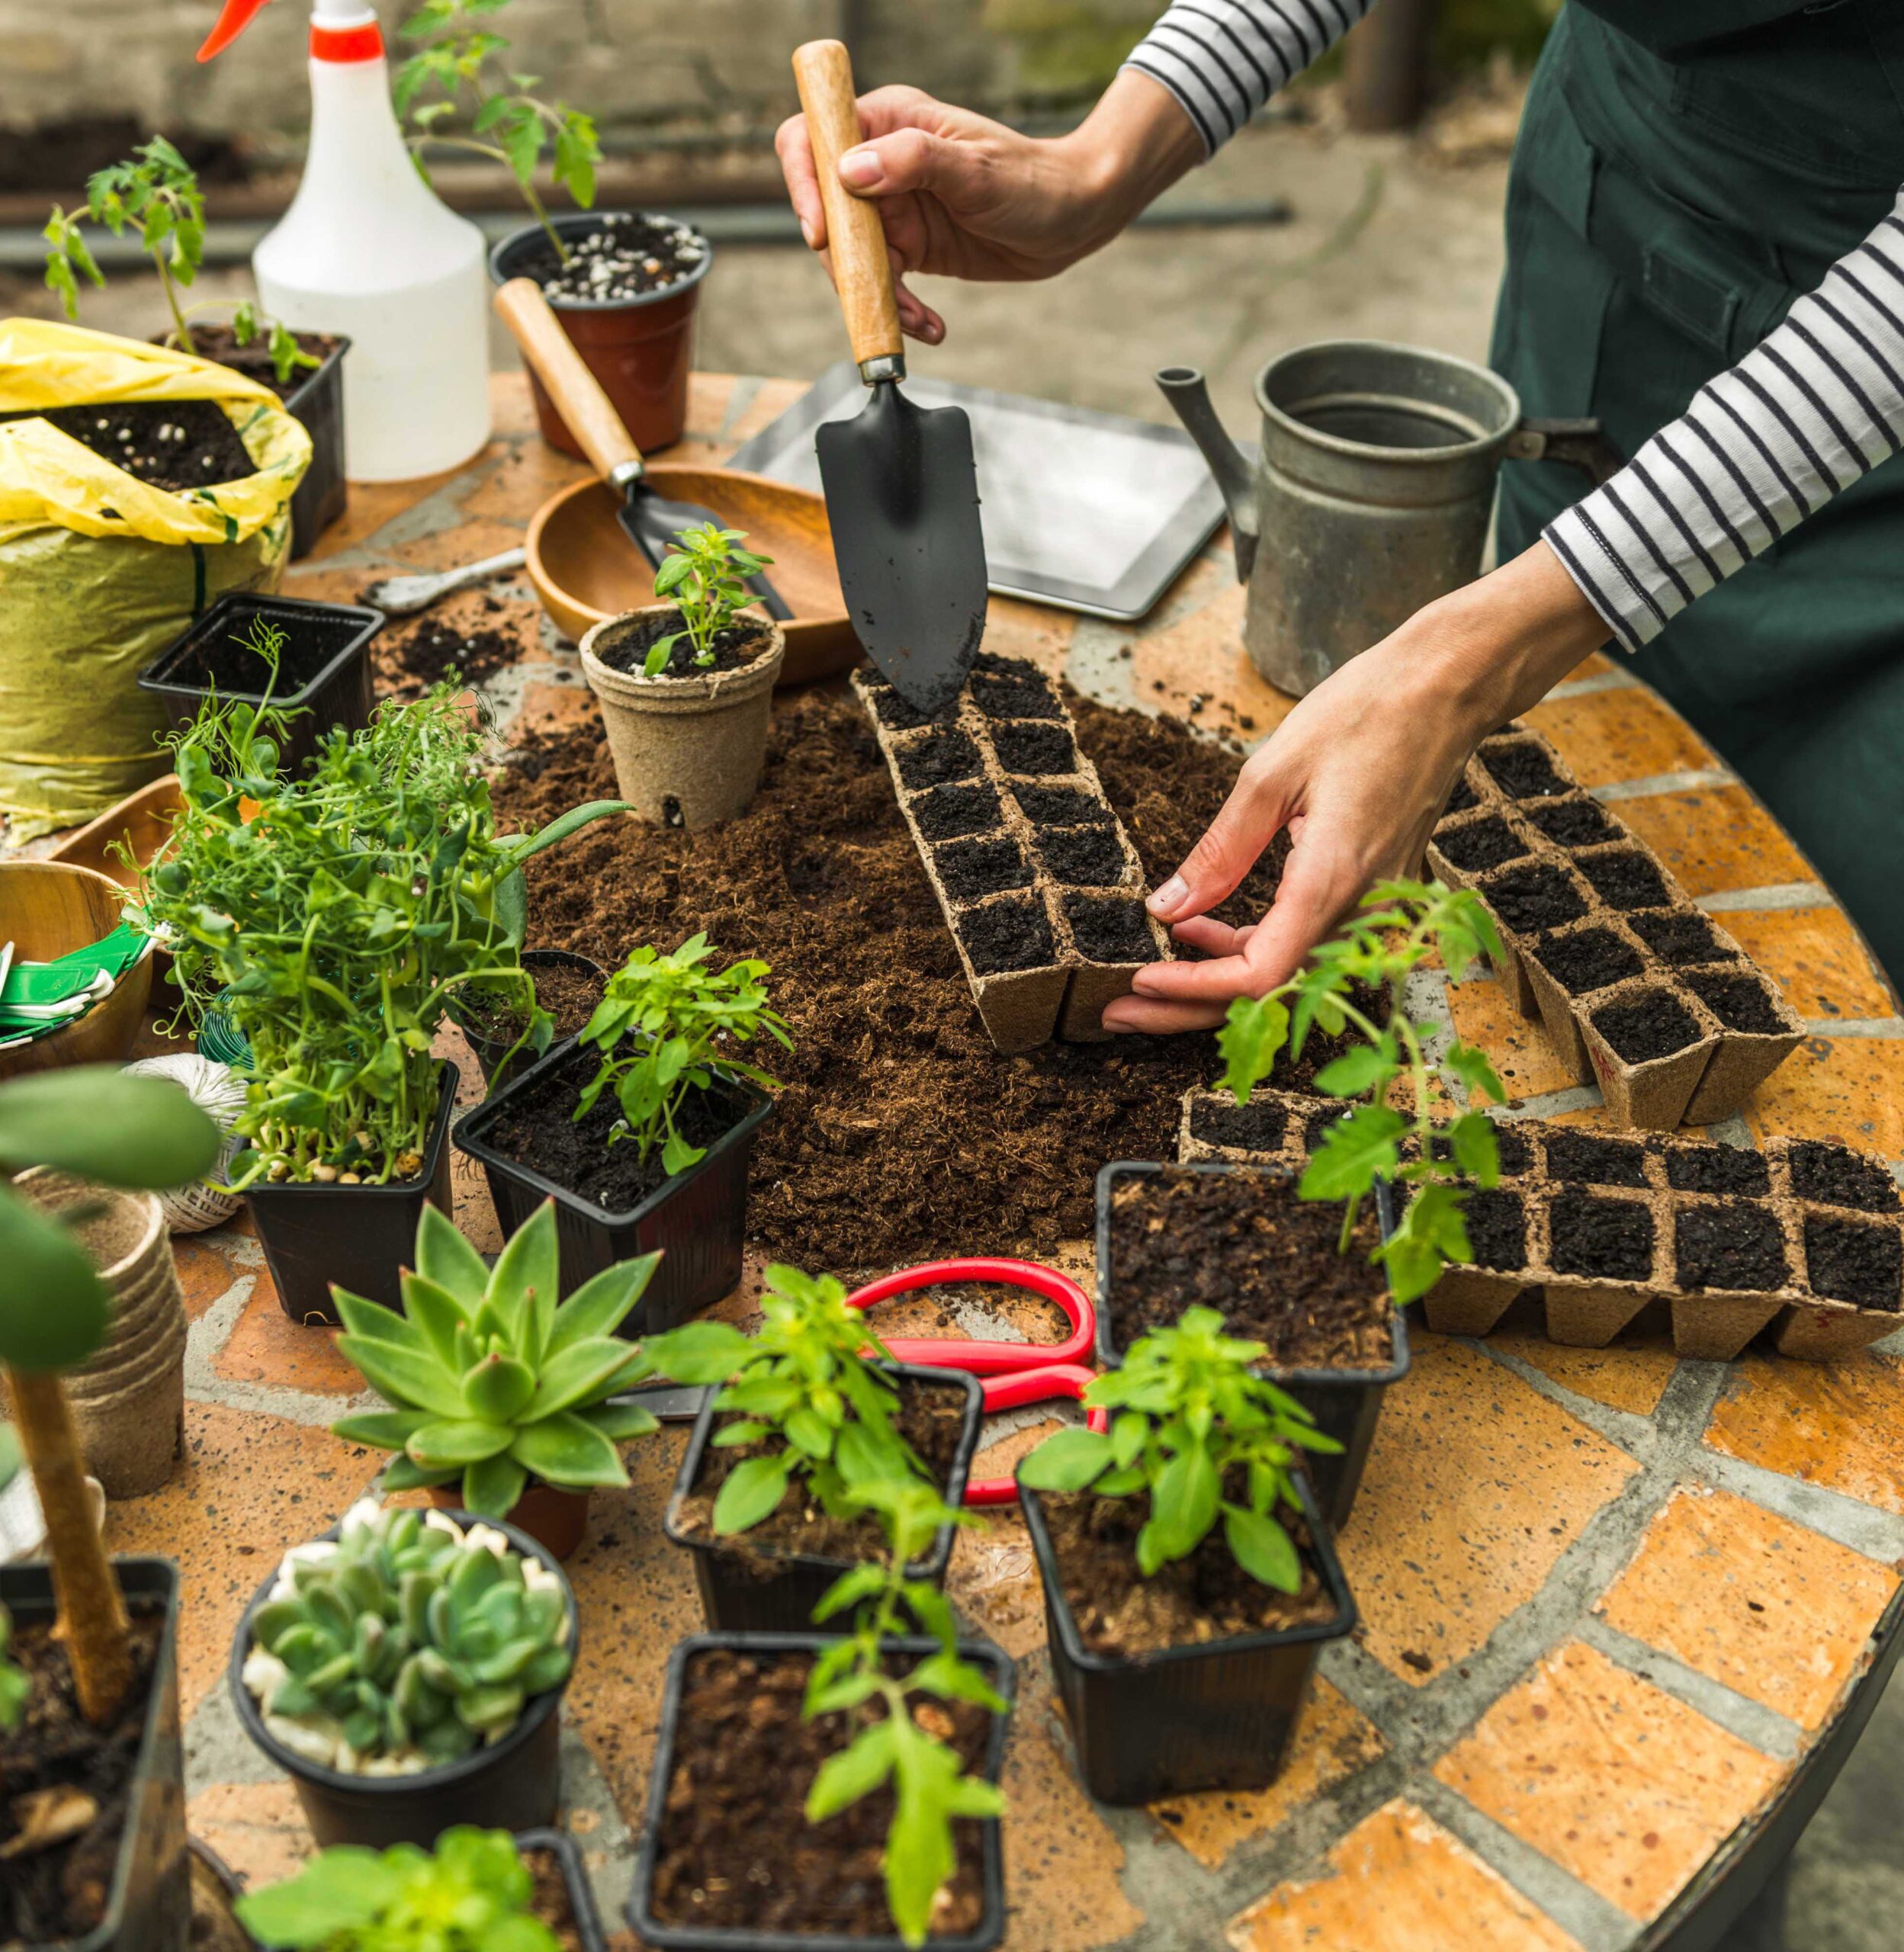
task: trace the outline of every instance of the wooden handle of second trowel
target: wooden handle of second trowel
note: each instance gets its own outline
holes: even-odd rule
[[[833,273],[856,362],[901,354],[902,342],[892,270],[877,204],[854,196],[841,181],[836,169],[840,157],[862,140],[849,53],[841,41],[827,39],[802,44],[794,53],[793,65],[826,216]]]
[[[495,294],[493,305],[571,432],[602,479],[612,482],[631,464],[638,474],[643,458],[605,392],[574,345],[535,281],[519,276],[504,283]]]

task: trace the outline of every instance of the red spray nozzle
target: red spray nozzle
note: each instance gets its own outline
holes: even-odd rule
[[[201,64],[210,61],[237,39],[266,3],[268,0],[225,0],[219,19],[197,52],[197,59]]]

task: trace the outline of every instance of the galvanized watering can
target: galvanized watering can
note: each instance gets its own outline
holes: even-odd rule
[[[1255,669],[1277,688],[1301,695],[1430,601],[1470,581],[1481,570],[1499,466],[1504,459],[1553,459],[1580,467],[1597,486],[1621,464],[1594,419],[1526,419],[1514,389],[1486,369],[1437,352],[1373,341],[1323,342],[1280,355],[1261,368],[1254,385],[1261,417],[1260,448],[1253,458],[1229,438],[1209,397],[1203,374],[1194,368],[1163,368],[1155,379],[1209,464],[1228,509],[1239,580],[1249,583],[1244,644]]]

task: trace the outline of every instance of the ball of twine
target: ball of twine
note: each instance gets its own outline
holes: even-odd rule
[[[196,1054],[182,1053],[140,1060],[124,1067],[129,1074],[161,1077],[175,1083],[217,1123],[225,1140],[210,1177],[222,1180],[240,1142],[233,1128],[246,1099],[246,1079],[229,1066]],[[156,1194],[169,1230],[186,1234],[203,1231],[233,1217],[242,1203],[240,1196],[216,1191],[207,1183],[195,1181]]]

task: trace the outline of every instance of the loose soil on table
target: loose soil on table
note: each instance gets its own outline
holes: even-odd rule
[[[1674,1146],[1666,1151],[1665,1161],[1668,1185],[1675,1191],[1764,1196],[1770,1192],[1769,1164],[1764,1154],[1742,1147],[1713,1145],[1710,1146]]]
[[[1234,1334],[1266,1344],[1269,1362],[1279,1368],[1369,1369],[1385,1366],[1392,1357],[1391,1311],[1383,1275],[1366,1258],[1380,1238],[1376,1215],[1366,1203],[1346,1254],[1337,1252],[1343,1212],[1341,1202],[1299,1202],[1291,1180],[1246,1170],[1215,1173],[1168,1169],[1121,1182],[1112,1196],[1109,1306],[1116,1348],[1125,1352],[1150,1328],[1174,1324],[1193,1305],[1217,1308]]]
[[[1141,900],[1069,894],[1063,900],[1064,913],[1079,950],[1090,962],[1112,965],[1152,962],[1157,959],[1157,952]]]
[[[1690,974],[1682,979],[1687,988],[1699,997],[1726,1029],[1745,1034],[1777,1035],[1788,1029],[1763,983],[1752,976],[1713,972]]]
[[[947,840],[984,831],[998,825],[1000,811],[996,789],[987,785],[942,787],[924,795],[913,804],[911,811],[921,833],[930,841]]]
[[[1904,1240],[1896,1228],[1807,1215],[1804,1225],[1805,1247],[1810,1285],[1814,1293],[1872,1308],[1896,1312],[1901,1306],[1900,1285],[1904,1280]]]
[[[1516,800],[1559,795],[1573,790],[1570,782],[1560,777],[1543,748],[1530,741],[1482,751],[1480,756],[1482,766],[1508,798]]]
[[[1436,836],[1436,845],[1453,866],[1469,872],[1484,872],[1526,856],[1530,850],[1503,820],[1496,816]]]
[[[229,632],[199,639],[188,653],[171,660],[158,675],[165,683],[213,689],[224,695],[260,695],[271,678],[268,666],[242,640],[252,633],[255,617],[284,630],[285,640],[271,693],[275,699],[286,700],[314,679],[347,644],[362,634],[362,620],[279,612],[262,605],[255,612],[242,608]]]
[[[1602,1138],[1588,1132],[1562,1128],[1547,1134],[1544,1143],[1549,1174],[1559,1181],[1637,1188],[1646,1186],[1644,1146],[1636,1142]]]
[[[1526,1267],[1527,1257],[1526,1207],[1520,1195],[1498,1189],[1478,1189],[1469,1193],[1463,1209],[1475,1266],[1491,1270],[1511,1273]]]
[[[1603,856],[1578,858],[1575,865],[1608,907],[1622,911],[1663,907],[1671,898],[1658,865],[1647,856],[1636,851],[1624,851]]]
[[[1604,1279],[1642,1280],[1651,1273],[1655,1228],[1650,1212],[1636,1201],[1610,1199],[1571,1189],[1561,1192],[1553,1201],[1550,1218],[1551,1260],[1556,1272]]]
[[[314,376],[317,367],[294,366],[287,379],[280,383],[268,348],[268,331],[254,337],[249,344],[240,346],[229,325],[194,326],[193,337],[198,355],[268,386],[281,400],[288,398]],[[301,332],[293,334],[300,351],[323,364],[341,343],[336,337],[319,333]]]
[[[755,1147],[749,1231],[779,1258],[847,1276],[952,1251],[1048,1254],[1092,1232],[1093,1174],[1106,1160],[1170,1157],[1184,1093],[1222,1069],[1211,1035],[1053,1044],[1009,1058],[993,1051],[865,713],[843,688],[816,685],[777,698],[761,787],[743,817],[695,832],[625,821],[602,823],[527,864],[531,945],[575,949],[612,968],[645,942],[669,948],[702,929],[727,958],[756,954],[772,965],[768,990],[792,1026],[795,1051],[773,1050],[768,1068],[785,1084]],[[1075,701],[1080,736],[1153,884],[1175,871],[1233,785],[1239,756],[1178,722]],[[528,736],[496,783],[497,814],[505,830],[528,831],[584,800],[615,796],[612,766],[599,723]],[[1272,899],[1287,849],[1279,841],[1217,914],[1233,924],[1258,918]],[[1337,1048],[1313,1036],[1299,1061],[1280,1058],[1270,1083],[1302,1091]]]
[[[978,749],[970,737],[961,730],[946,730],[901,752],[897,757],[901,783],[910,790],[917,791],[946,782],[971,779],[982,773],[982,764]]]
[[[1878,1212],[1897,1211],[1901,1202],[1899,1184],[1881,1161],[1835,1145],[1820,1141],[1801,1141],[1790,1148],[1788,1159],[1792,1190],[1796,1197],[1831,1205]]]
[[[1612,1049],[1628,1064],[1639,1064],[1668,1056],[1697,1042],[1701,1034],[1697,1021],[1674,998],[1663,990],[1648,990],[1631,1002],[1610,1005],[1593,1013],[1591,1021]]]
[[[1533,952],[1540,965],[1570,996],[1600,990],[1640,973],[1642,959],[1632,946],[1609,929],[1594,927],[1574,936],[1554,937],[1536,944]]]
[[[554,1021],[553,1042],[576,1035],[584,1027],[601,999],[605,980],[591,971],[565,964],[555,964],[533,971],[537,1002]],[[460,1008],[459,1015],[466,1028],[488,1042],[512,1043],[524,1028],[524,1019],[505,1010],[485,1009],[486,998],[474,996]]]
[[[551,1850],[529,1850],[522,1854],[535,1883],[531,1904],[534,1914],[554,1932],[563,1952],[586,1952],[586,1944],[576,1922],[560,1858]]]
[[[27,1704],[21,1726],[0,1738],[0,1854],[20,1835],[21,1800],[42,1790],[74,1792],[93,1799],[98,1814],[72,1841],[6,1857],[0,1865],[0,1946],[37,1946],[82,1938],[100,1924],[106,1912],[145,1717],[150,1679],[163,1626],[162,1616],[136,1613],[131,1622],[135,1681],[119,1714],[109,1726],[95,1729],[79,1713],[66,1651],[47,1625],[21,1627],[10,1653],[29,1678]]]
[[[941,881],[955,901],[968,901],[990,894],[1029,886],[1032,874],[1016,842],[1006,836],[975,838],[943,844],[933,849],[933,864]]]
[[[1012,786],[1013,795],[1023,814],[1035,827],[1070,827],[1092,825],[1109,827],[1114,817],[1103,801],[1081,790],[1069,787],[1023,784]]]
[[[866,1794],[822,1825],[808,1825],[798,1815],[823,1762],[849,1743],[859,1724],[843,1711],[803,1720],[802,1700],[813,1657],[804,1652],[769,1657],[714,1649],[696,1655],[686,1669],[649,1899],[655,1917],[671,1925],[869,1938],[896,1934],[884,1893],[884,1854],[894,1803],[890,1787]],[[934,1922],[936,1934],[974,1931],[984,1914],[982,1831],[977,1820],[958,1819],[953,1828],[958,1866]],[[920,1698],[913,1703],[916,1718],[955,1748],[969,1772],[983,1769],[992,1719],[981,1706]],[[870,1704],[856,1713],[875,1717],[884,1710]]]
[[[1673,909],[1655,913],[1629,914],[1626,922],[1662,961],[1673,967],[1684,967],[1736,959],[1737,952],[1720,942],[1712,924],[1699,915]]]
[[[869,1514],[850,1521],[831,1517],[810,1494],[804,1478],[796,1473],[775,1512],[744,1534],[718,1538],[718,1549],[740,1561],[772,1561],[799,1554],[845,1561],[883,1558],[883,1535],[877,1519]],[[924,1382],[901,1376],[897,1381],[896,1427],[941,1488],[949,1482],[962,1434],[968,1398],[964,1388]],[[679,1529],[690,1536],[717,1540],[712,1526],[713,1505],[726,1478],[746,1459],[778,1453],[783,1446],[764,1443],[718,1449],[711,1441],[702,1454],[699,1472],[676,1519]],[[723,1416],[716,1427],[736,1419]]]
[[[1254,1096],[1247,1104],[1239,1105],[1227,1096],[1197,1100],[1192,1110],[1191,1126],[1192,1135],[1207,1143],[1263,1153],[1273,1152],[1282,1145],[1287,1127],[1289,1114],[1285,1106],[1276,1100]]]
[[[1722,1205],[1682,1208],[1674,1216],[1674,1253],[1679,1284],[1685,1288],[1761,1292],[1785,1286],[1790,1274],[1783,1234],[1775,1214],[1742,1200],[1729,1200]]]
[[[47,410],[43,418],[140,481],[169,493],[209,486],[248,477],[258,470],[227,414],[218,403],[204,400],[84,406]]]
[[[1283,1507],[1276,1514],[1296,1543],[1302,1558],[1302,1585],[1289,1595],[1254,1580],[1238,1566],[1227,1546],[1220,1523],[1188,1558],[1167,1564],[1148,1580],[1138,1572],[1135,1542],[1150,1512],[1146,1494],[1116,1499],[1045,1494],[1040,1501],[1068,1603],[1086,1646],[1098,1654],[1132,1658],[1260,1633],[1327,1623],[1335,1617],[1337,1606],[1314,1562],[1306,1528],[1299,1514]],[[1247,1494],[1240,1481],[1225,1489],[1239,1503]]]
[[[1043,904],[1034,897],[995,901],[962,912],[958,927],[974,971],[981,975],[1051,966],[1057,953],[1053,933]]]
[[[993,743],[1001,765],[1008,774],[1029,775],[1071,774],[1077,769],[1077,752],[1071,737],[1061,722],[1035,721],[1000,723],[993,730]]]
[[[580,1091],[599,1068],[599,1055],[592,1048],[579,1048],[510,1103],[485,1134],[485,1141],[499,1153],[614,1215],[631,1211],[667,1180],[658,1146],[644,1162],[631,1139],[610,1140],[622,1114],[612,1090],[605,1090],[587,1116],[578,1122],[572,1116]],[[747,1105],[737,1093],[718,1084],[705,1091],[689,1093],[677,1119],[677,1128],[690,1145],[707,1148],[747,1116]]]
[[[1612,841],[1621,837],[1620,828],[1597,803],[1591,801],[1566,801],[1556,804],[1530,807],[1524,810],[1527,818],[1547,838],[1563,848],[1580,848]]]
[[[590,649],[602,664],[636,679],[644,677],[644,662],[651,647],[665,635],[677,634],[668,654],[668,662],[656,679],[702,676],[740,669],[760,658],[768,650],[769,626],[755,618],[746,618],[715,631],[711,640],[712,663],[705,665],[697,663],[695,647],[686,632],[679,612],[649,616],[624,630],[606,631]]]
[[[523,252],[516,274],[535,278],[551,302],[609,301],[632,298],[680,283],[693,273],[707,257],[707,244],[695,231],[668,218],[654,219],[640,213],[604,213],[599,229],[582,237],[563,236],[569,257],[566,265],[544,239]]]
[[[451,674],[465,685],[480,685],[521,660],[533,647],[533,630],[525,634],[506,621],[500,627],[484,622],[472,628],[461,628],[429,615],[406,627],[385,630],[374,640],[371,655],[377,695],[411,701]],[[498,599],[487,596],[481,599],[480,615],[511,619],[516,613]],[[369,600],[367,591],[358,593],[360,600]]]
[[[1115,887],[1122,882],[1128,864],[1114,829],[1100,827],[1044,830],[1039,835],[1039,847],[1042,862],[1055,880],[1061,884],[1083,887]]]
[[[1507,929],[1523,935],[1534,935],[1577,920],[1587,912],[1585,902],[1560,868],[1548,864],[1531,864],[1507,869],[1487,883],[1482,892]]]

